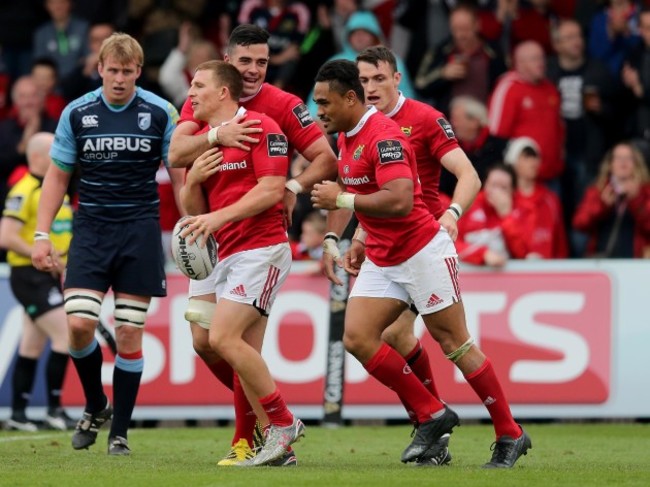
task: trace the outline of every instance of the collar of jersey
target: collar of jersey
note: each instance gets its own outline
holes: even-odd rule
[[[122,105],[118,105],[110,103],[108,101],[105,97],[103,91],[100,92],[100,95],[104,103],[111,111],[118,112],[124,110],[127,106],[131,105],[130,104],[137,95],[137,91],[138,90],[134,91],[133,95],[126,103]]]
[[[369,117],[376,113],[377,113],[377,109],[373,106],[367,108],[366,112],[354,128],[350,131],[346,132],[346,137],[350,137],[355,135],[362,129]]]
[[[237,111],[234,117],[231,119],[221,123],[220,125],[223,126],[228,124],[234,120],[237,116],[244,115],[248,112],[247,111],[244,107],[240,106]],[[211,128],[213,127],[211,126],[210,126]]]
[[[401,93],[403,92],[399,92],[398,100],[395,107],[390,112],[385,115],[390,118],[391,118],[397,114],[400,110],[404,104],[406,100],[406,97]]]

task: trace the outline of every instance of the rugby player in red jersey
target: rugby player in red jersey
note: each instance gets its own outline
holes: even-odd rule
[[[243,79],[243,88],[240,106],[267,115],[276,121],[288,139],[290,160],[294,149],[301,153],[311,163],[303,173],[287,182],[283,200],[285,217],[290,225],[291,214],[296,202],[296,194],[311,187],[324,179],[334,179],[336,172],[336,158],[322,131],[312,119],[301,99],[264,82],[269,59],[268,33],[258,26],[243,24],[234,29],[229,40],[225,60],[237,68]],[[191,325],[194,349],[215,376],[234,392],[236,424],[233,448],[243,437],[252,445],[256,417],[250,413],[251,408],[239,383],[233,381],[233,373],[228,363],[220,358],[209,345],[207,332],[214,307],[213,276],[203,281],[190,281],[188,310],[185,315]],[[208,150],[215,147],[234,147],[248,152],[259,141],[254,135],[260,132],[259,119],[241,113],[228,123],[204,130],[206,123],[195,119],[191,101],[189,97],[181,110],[181,118],[172,136],[169,156],[171,165],[175,167],[187,167]],[[219,464],[224,465],[234,465],[241,461],[242,455],[237,455],[234,449]],[[295,456],[287,455],[282,465],[296,465]],[[267,421],[262,411],[257,410],[259,421],[263,424]]]
[[[288,409],[260,353],[262,335],[273,303],[279,289],[289,274],[291,263],[291,252],[283,222],[282,207],[288,163],[288,143],[278,124],[266,115],[251,111],[250,116],[260,120],[260,143],[252,145],[250,151],[230,147],[208,150],[196,160],[182,192],[183,204],[189,211],[203,213],[187,219],[188,227],[182,233],[190,243],[201,235],[206,237],[214,233],[219,245],[218,254],[219,260],[211,281],[217,302],[209,324],[209,345],[235,372],[235,382],[240,381],[263,408],[270,425],[264,447],[254,455],[247,440],[243,438],[234,446],[251,465],[265,465],[285,456],[289,446],[303,435],[304,425]],[[210,124],[204,131],[248,112],[238,104],[244,82],[236,68],[224,61],[209,61],[198,66],[189,91],[195,117]],[[194,177],[194,172],[206,170],[207,179]],[[205,209],[205,193],[208,204]]]
[[[339,183],[325,182],[314,186],[312,201],[315,207],[330,210],[353,209],[367,237],[364,244],[353,238],[352,253],[364,257],[346,309],[344,344],[347,350],[357,358],[371,375],[396,392],[402,401],[413,408],[418,424],[414,438],[402,455],[402,462],[417,461],[433,447],[446,448],[439,440],[459,423],[458,415],[431,393],[413,373],[403,357],[382,340],[382,334],[411,303],[415,305],[432,337],[439,343],[447,358],[455,363],[487,408],[493,420],[497,436],[492,458],[485,468],[510,468],[532,445],[529,437],[515,421],[491,363],[475,344],[467,329],[458,279],[458,260],[452,239],[431,213],[424,202],[418,177],[415,153],[397,124],[373,107],[367,108],[357,66],[350,61],[336,60],[323,65],[316,77],[314,100],[318,107],[318,116],[328,134],[338,133],[338,149]]]

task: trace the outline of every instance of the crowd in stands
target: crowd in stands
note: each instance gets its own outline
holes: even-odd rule
[[[139,84],[163,96],[179,107],[183,104],[194,68],[203,61],[223,57],[229,34],[238,23],[254,23],[269,31],[271,52],[267,81],[304,99],[314,116],[316,111],[311,98],[314,76],[321,64],[331,58],[353,59],[366,47],[379,44],[390,46],[398,59],[403,94],[433,105],[448,116],[459,142],[475,166],[485,186],[473,207],[460,221],[459,254],[468,263],[501,266],[510,258],[621,257],[650,257],[650,9],[650,0],[222,0],[111,0],[88,2],[68,0],[21,0],[0,5],[0,202],[10,187],[26,170],[25,141],[33,132],[53,131],[64,104],[101,84],[96,68],[99,45],[115,30],[135,35],[145,50],[145,64]],[[297,256],[317,258],[318,251],[311,242],[323,226],[306,199],[300,201],[291,234]],[[443,172],[439,191],[451,197],[455,183],[454,177]],[[175,214],[164,220],[173,225]],[[307,227],[310,235],[300,240]]]

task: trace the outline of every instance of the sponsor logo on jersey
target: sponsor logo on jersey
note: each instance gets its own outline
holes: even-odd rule
[[[379,155],[379,159],[381,164],[391,163],[405,160],[404,159],[403,148],[399,140],[384,140],[377,143],[377,147]]]
[[[85,140],[82,151],[86,153],[112,151],[120,151],[125,150],[130,151],[151,152],[151,140],[146,138],[136,137],[115,136],[113,137],[105,137],[89,138]]]
[[[312,124],[314,121],[308,109],[304,103],[302,103],[294,107],[292,111],[295,117],[296,117],[302,128],[304,128]]]
[[[269,157],[284,157],[288,155],[288,142],[286,136],[283,134],[277,134],[271,133],[266,135],[267,141],[267,151]]]
[[[444,118],[439,118],[438,117],[437,122],[440,126],[444,132],[448,139],[450,139],[455,138],[455,134],[450,123]]]
[[[22,206],[23,202],[23,195],[16,195],[8,198],[7,199],[5,203],[5,209],[11,211],[19,211]]]
[[[400,127],[401,131],[408,137],[410,137],[412,133],[412,126],[408,126],[410,127]]]
[[[222,163],[219,167],[219,171],[228,171],[245,169],[249,166],[247,166],[247,162],[244,160],[245,161],[235,162],[230,162]]]
[[[350,166],[346,164],[345,166],[344,164],[343,170],[344,174],[348,174],[350,171]]]
[[[138,113],[138,127],[142,130],[147,130],[151,125],[151,113]]]
[[[353,159],[355,160],[359,160],[361,156],[364,149],[365,145],[361,144],[363,145],[359,145],[355,150],[353,154]]]
[[[81,123],[82,121],[82,127],[85,128],[97,127],[99,126],[98,121],[98,115],[84,115],[82,118]]]
[[[370,183],[370,178],[367,176],[369,175],[365,175],[361,177],[344,177],[343,176],[342,181],[345,185],[352,186],[366,184]]]

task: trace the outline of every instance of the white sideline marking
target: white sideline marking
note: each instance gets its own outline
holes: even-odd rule
[[[47,439],[52,438],[57,438],[61,435],[55,435],[51,434],[49,435],[31,435],[17,436],[2,438],[0,438],[0,443],[5,443],[14,441],[35,440]]]

